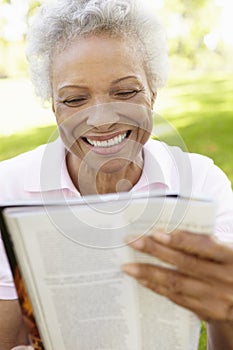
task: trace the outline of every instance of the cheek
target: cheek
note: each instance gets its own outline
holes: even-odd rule
[[[74,108],[68,108],[67,106],[60,104],[56,104],[55,107],[54,111],[58,127],[65,132],[70,135],[74,134],[74,131],[77,129],[86,122],[86,113],[82,111],[78,111]]]
[[[53,111],[55,115],[56,119],[58,125],[64,122],[69,118],[72,116],[73,112],[64,105],[63,104],[54,102],[53,105]]]
[[[74,153],[77,153],[77,138],[78,138],[84,134],[85,130],[85,120],[86,118],[76,111],[68,108],[64,106],[55,105],[54,111],[59,132],[61,138],[67,149],[71,150],[73,154]]]
[[[152,109],[152,96],[151,92],[147,89],[146,91],[140,94],[137,98],[138,98],[137,103],[138,103],[142,105],[146,108],[148,109]]]
[[[141,123],[138,134],[138,141],[143,145],[147,142],[150,137],[153,127],[153,121],[152,116],[148,116],[143,122],[144,123]]]
[[[138,128],[146,133],[151,133],[153,121],[152,123],[152,111],[145,103],[141,103],[139,104],[135,102],[136,103],[123,103],[118,105],[118,114],[122,116],[125,120],[125,124],[127,124],[133,128],[133,129]]]

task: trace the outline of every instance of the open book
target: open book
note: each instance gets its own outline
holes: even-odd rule
[[[180,350],[195,349],[199,336],[200,322],[194,314],[141,286],[135,281],[121,272],[121,265],[130,262],[146,262],[158,264],[165,264],[158,260],[129,248],[125,242],[128,235],[134,239],[143,235],[150,235],[155,229],[170,232],[177,228],[193,232],[210,234],[214,231],[215,215],[215,205],[209,200],[184,198],[176,195],[142,194],[121,194],[84,197],[78,200],[52,202],[44,201],[40,203],[1,203],[1,229],[3,239],[14,277],[25,320],[30,329],[32,343],[36,349],[59,350]]]

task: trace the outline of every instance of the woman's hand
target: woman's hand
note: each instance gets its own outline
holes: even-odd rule
[[[155,292],[165,296],[174,302],[194,312],[202,319],[210,322],[221,321],[233,321],[233,246],[219,243],[215,238],[207,235],[201,235],[180,231],[176,231],[170,234],[158,233],[129,242],[130,246],[142,252],[147,253],[164,261],[175,266],[175,270],[150,264],[128,264],[123,266],[123,271],[138,280],[138,282]]]

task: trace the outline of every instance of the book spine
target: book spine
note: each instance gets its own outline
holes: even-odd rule
[[[35,350],[46,350],[43,344],[37,325],[34,315],[33,309],[27,291],[26,287],[19,268],[15,254],[13,244],[8,233],[1,210],[0,211],[0,226],[1,234],[10,266],[14,280],[15,287],[18,295],[18,298],[22,313],[23,319],[27,328],[31,345],[33,346]]]
[[[31,344],[35,350],[45,350],[35,319],[33,309],[26,289],[25,284],[19,269],[17,265],[16,265],[14,269],[14,281],[17,292],[20,305],[24,321],[28,330]]]

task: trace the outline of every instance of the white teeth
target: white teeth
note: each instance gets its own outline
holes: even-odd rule
[[[102,141],[90,140],[92,139],[87,138],[87,140],[92,146],[97,147],[110,147],[118,144],[122,142],[126,138],[127,134],[128,133],[125,133],[108,140]]]

